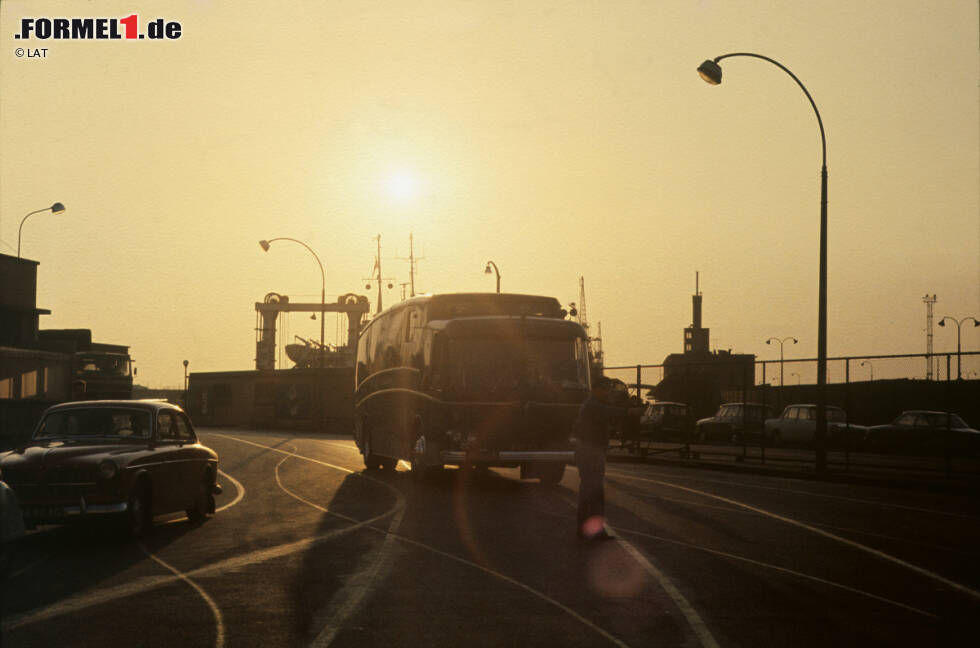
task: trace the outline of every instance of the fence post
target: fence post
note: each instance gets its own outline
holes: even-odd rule
[[[850,358],[845,358],[845,403],[844,407],[846,419],[845,420],[844,444],[845,462],[845,472],[849,471],[849,463],[852,438],[850,427],[850,396],[851,392],[849,366],[850,368]]]
[[[765,464],[765,454],[767,439],[766,441],[765,428],[766,411],[767,401],[767,397],[769,386],[766,377],[766,362],[762,361],[762,410],[763,423],[760,435],[760,447],[761,463]],[[782,365],[779,370],[782,377]]]

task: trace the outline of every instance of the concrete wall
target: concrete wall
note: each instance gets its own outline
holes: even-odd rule
[[[291,369],[287,370],[192,373],[189,377],[188,411],[196,425],[316,431],[347,434],[352,431],[354,414],[353,397],[354,368],[325,368],[321,369]]]

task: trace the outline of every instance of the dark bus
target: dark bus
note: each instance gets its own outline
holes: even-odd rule
[[[555,298],[515,294],[465,293],[416,297],[403,302],[378,315],[363,328],[357,346],[355,439],[368,469],[394,469],[399,460],[409,461],[413,472],[420,476],[446,465],[477,468],[521,467],[521,478],[537,478],[546,483],[559,483],[573,454],[570,436],[578,410],[590,390],[589,365],[586,333],[579,323],[565,319],[566,313]]]

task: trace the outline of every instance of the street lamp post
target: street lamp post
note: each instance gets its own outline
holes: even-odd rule
[[[185,410],[189,410],[188,395],[188,370],[189,360],[183,360],[184,372],[184,401],[183,405]]]
[[[494,261],[491,260],[487,262],[485,270],[485,274],[491,274],[491,266],[496,275],[496,291],[499,295],[500,291],[500,273],[498,268]]]
[[[796,376],[798,380],[798,383],[796,384],[800,385],[801,383],[801,378],[799,373],[797,372],[793,372],[792,371],[791,376]]]
[[[786,341],[791,340],[795,345],[799,340],[792,336],[788,336],[781,339],[775,337],[771,337],[766,340],[766,344],[769,345],[774,340],[779,343],[780,351],[780,387],[784,385],[783,377],[784,373],[784,363],[783,346]]]
[[[33,211],[27,214],[21,221],[18,232],[18,240],[17,255],[19,259],[21,255],[21,240],[22,228],[25,221],[32,215],[50,210],[54,214],[60,214],[64,212],[66,208],[61,202],[56,202],[49,207],[48,207]]]
[[[961,372],[961,325],[968,320],[972,320],[974,324],[974,327],[980,326],[980,321],[972,317],[965,317],[960,320],[947,316],[945,316],[937,323],[941,327],[945,327],[945,321],[948,319],[956,324],[957,330],[957,380],[962,379]]]
[[[320,349],[318,355],[319,360],[318,365],[323,368],[325,343],[324,342],[324,324],[325,302],[325,276],[322,264],[317,254],[305,243],[296,239],[285,237],[279,237],[274,239],[258,241],[264,251],[268,252],[271,242],[279,240],[287,240],[301,245],[307,249],[313,256],[317,262],[321,273],[321,300],[320,323]]]
[[[776,65],[790,76],[804,92],[814,111],[819,126],[822,148],[820,223],[818,304],[818,330],[817,403],[815,439],[816,453],[816,471],[826,472],[826,444],[827,422],[826,416],[827,314],[827,195],[828,191],[827,154],[825,131],[819,111],[809,92],[799,79],[787,68],[773,59],[755,53],[732,53],[704,61],[698,68],[699,75],[707,82],[713,85],[721,84],[722,71],[718,63],[725,58],[744,56],[760,59]]]
[[[873,366],[872,362],[869,360],[865,360],[860,363],[862,367],[866,365],[869,366],[870,374],[870,382],[874,382]]]

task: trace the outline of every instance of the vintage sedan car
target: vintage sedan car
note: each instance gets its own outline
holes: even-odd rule
[[[903,411],[891,424],[872,426],[868,429],[865,445],[868,451],[876,452],[892,452],[926,454],[943,454],[948,450],[951,454],[961,456],[980,456],[980,431],[971,427],[957,414],[938,411],[920,410]]]
[[[184,511],[192,521],[202,521],[215,510],[214,494],[221,492],[217,483],[218,455],[199,442],[189,419],[179,406],[163,401],[149,400],[72,402],[56,405],[45,411],[26,446],[0,454],[0,469],[6,482],[16,493],[28,529],[40,524],[60,523],[101,518],[113,518],[127,535],[137,538],[150,528],[155,515]]]
[[[715,416],[698,420],[695,426],[695,438],[698,443],[703,443],[714,440],[722,440],[737,444],[759,439],[761,436],[765,419],[774,416],[771,406],[754,403],[728,403],[720,406]]]
[[[795,404],[785,407],[780,417],[766,420],[764,426],[765,437],[772,446],[789,445],[813,446],[815,437],[817,406],[813,404]],[[848,423],[846,412],[842,408],[834,406],[826,406],[827,424],[827,443],[830,447],[844,449],[856,449],[861,446],[867,431],[867,427]]]
[[[671,441],[687,442],[691,441],[694,428],[694,421],[690,409],[685,403],[664,401],[648,403],[645,410],[640,419],[640,440]]]

